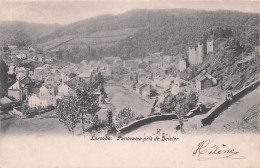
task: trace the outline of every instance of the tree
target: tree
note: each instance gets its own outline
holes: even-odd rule
[[[64,123],[64,124],[71,133],[74,134],[74,129],[76,126],[80,121],[81,112],[77,106],[77,101],[76,97],[70,96],[71,97],[67,97],[60,100],[56,108],[56,112],[58,116],[60,122]]]
[[[104,86],[105,80],[102,74],[100,73],[102,72],[97,72],[99,73],[95,76],[95,80],[96,86],[100,86],[98,85]]]
[[[198,97],[196,93],[194,92],[190,92],[186,98],[186,103],[185,101],[188,110],[191,110],[192,109],[197,105],[198,101]]]
[[[0,62],[0,80],[1,78],[0,83],[0,97],[4,97],[2,96],[6,95],[8,87],[7,85],[8,79],[8,73],[7,73],[9,69],[8,68],[4,60],[1,59]]]
[[[179,113],[183,115],[188,113],[193,107],[197,105],[198,99],[198,98],[195,92],[192,92],[188,94],[186,94],[182,92],[181,92],[176,95],[170,95],[167,97],[165,99],[160,105],[161,111],[164,113],[173,113],[171,112]]]
[[[115,123],[117,128],[123,127],[124,126],[128,124],[136,119],[135,113],[128,107],[126,107],[122,109],[116,117],[115,122],[117,123]]]
[[[108,134],[115,134],[117,131],[115,127],[115,125],[113,121],[113,115],[112,110],[108,110],[107,114],[107,118],[108,130]]]
[[[95,123],[95,115],[100,109],[98,102],[98,99],[99,95],[94,94],[94,90],[91,86],[87,86],[87,87],[78,88],[76,91],[76,96],[63,97],[58,104],[56,108],[56,112],[61,123],[62,122],[68,129],[68,130],[74,134],[74,128],[75,128],[77,124],[81,122],[82,126],[82,133],[84,136],[84,124],[85,122],[90,123],[91,127],[96,124]]]

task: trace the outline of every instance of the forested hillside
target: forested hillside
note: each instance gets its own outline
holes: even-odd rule
[[[170,55],[185,54],[189,46],[196,45],[198,41],[204,41],[209,37],[217,39],[219,37],[226,36],[225,33],[228,32],[229,36],[233,36],[240,42],[242,46],[246,46],[249,50],[254,48],[254,46],[259,44],[259,15],[254,13],[245,13],[233,11],[206,11],[187,9],[174,9],[170,10],[134,10],[118,15],[106,15],[100,16],[63,26],[49,34],[38,38],[34,38],[40,48],[51,50],[58,51],[60,59],[64,59],[70,61],[77,62],[84,59],[95,59],[108,56],[119,56],[126,60],[132,57],[141,57],[150,53],[159,52]],[[18,34],[23,40],[32,39],[37,32],[30,31],[31,33]]]
[[[43,24],[35,23],[17,22],[19,21],[12,22],[6,21],[0,23],[0,45],[10,45],[25,46],[30,45],[36,40],[42,36],[49,34],[54,31],[58,28],[60,28],[60,25],[55,25]]]
[[[111,31],[135,28],[137,32],[119,40],[115,43],[106,47],[93,44],[80,46],[66,45],[66,47],[61,46],[58,48],[67,53],[73,51],[77,61],[83,59],[82,57],[92,58],[108,56],[119,56],[125,59],[128,59],[132,57],[138,57],[155,52],[161,52],[165,54],[174,55],[187,52],[187,47],[195,44],[213,32],[217,32],[215,38],[224,30],[229,29],[231,34],[242,44],[252,48],[259,43],[259,15],[251,13],[244,13],[233,11],[204,11],[185,9],[174,9],[170,10],[135,10],[122,14],[113,16],[111,15],[106,15],[93,18],[71,24],[64,27],[38,40],[39,43],[42,43],[66,36],[73,35],[87,36],[102,31]],[[79,55],[74,51],[78,50],[80,54]]]

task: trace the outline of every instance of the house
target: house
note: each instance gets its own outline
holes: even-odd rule
[[[139,66],[139,61],[137,60],[125,60],[123,63],[123,67],[124,67],[129,70],[134,71],[138,70]]]
[[[149,60],[153,63],[162,63],[163,59],[162,61],[161,53],[160,52],[156,52],[158,53],[149,54]]]
[[[223,83],[224,90],[225,89],[230,89],[228,90],[234,89],[238,90],[239,89],[243,86],[244,81],[241,77],[240,75],[234,75],[230,76],[227,78],[223,78],[225,79],[225,83]]]
[[[52,85],[48,85],[44,84],[45,85],[42,85],[41,89],[40,87],[39,98],[42,100],[46,100],[47,104],[47,106],[56,106],[56,96],[54,91],[54,87]]]
[[[9,69],[8,74],[10,74],[10,75],[15,73],[15,66],[9,66]]]
[[[172,67],[170,65],[166,64],[161,64],[163,65],[159,68],[163,71],[161,72],[167,75],[171,73],[172,71]]]
[[[9,45],[8,47],[9,49],[14,51],[15,50],[16,50],[19,48],[15,45]]]
[[[217,82],[216,78],[215,78],[205,71],[202,72],[202,73],[198,75],[195,79],[196,87],[196,91],[199,92],[204,89],[208,88],[209,87],[215,86],[217,83]]]
[[[16,67],[15,70],[15,74],[21,73],[26,74],[27,72],[26,68],[22,67]]]
[[[113,64],[118,66],[122,66],[123,61],[122,60],[120,57],[114,57]]]
[[[24,59],[28,57],[27,56],[25,53],[20,53],[15,56],[20,59]]]
[[[124,67],[120,66],[114,66],[110,68],[111,70],[111,75],[121,75],[124,71]]]
[[[136,86],[136,90],[137,94],[144,96],[148,98],[150,98],[151,89],[151,85],[149,84],[139,84],[139,82]]]
[[[186,70],[187,66],[186,61],[184,59],[180,59],[179,61],[178,68],[181,73],[183,71]]]
[[[83,65],[87,65],[88,63],[88,61],[87,60],[83,60],[79,63]]]
[[[52,75],[51,70],[51,69],[46,67],[48,67],[48,64],[45,64],[45,66],[35,68],[34,70],[34,74],[30,77],[33,79],[37,80],[41,80],[48,77],[48,76]]]
[[[104,59],[107,64],[112,65],[122,65],[122,59],[119,57],[105,57]]]
[[[139,72],[138,77],[138,83],[141,84],[150,84],[151,82],[151,78],[145,74],[140,74]]]
[[[46,60],[45,61],[49,62],[53,62],[53,58],[52,57],[48,57],[44,59]]]
[[[52,75],[49,76],[45,78],[44,79],[44,84],[48,85],[51,84],[49,85],[54,85],[55,83],[55,77]]]
[[[42,67],[44,68],[42,69],[46,69],[50,68],[50,65],[48,64],[44,64]]]
[[[241,60],[236,62],[237,67],[242,68],[250,63],[255,61],[256,60],[256,56],[254,55],[250,56],[248,56],[245,58]]]
[[[26,76],[22,78],[21,77],[20,81],[22,88],[22,93],[23,99],[27,99],[30,93],[30,89],[32,88],[32,81],[30,77],[28,76]]]
[[[90,83],[94,82],[93,79],[94,81],[94,76],[93,71],[89,71],[91,72],[87,72],[79,74],[77,77],[78,78],[80,82]]]
[[[41,100],[37,95],[33,95],[29,97],[28,102],[29,107],[34,108],[38,108],[43,107],[44,108],[48,106],[47,101],[48,100]]]
[[[37,50],[35,49],[31,46],[27,48],[29,49],[28,50],[33,52]]]
[[[76,95],[76,91],[74,90],[75,88],[71,86],[73,85],[68,86],[67,82],[65,83],[63,82],[62,84],[58,86],[58,92],[57,97],[60,98],[63,96],[65,96]]]
[[[171,63],[173,60],[173,56],[165,55],[163,57],[162,55],[163,62],[167,63]]]
[[[40,62],[44,62],[45,60],[44,56],[40,55],[37,56],[37,61]]]
[[[171,84],[172,83],[174,82],[174,78],[172,77],[158,76],[154,76],[153,78],[152,85],[154,88],[158,87],[164,90],[166,90],[170,88]]]
[[[20,82],[20,79],[18,79],[13,85],[8,88],[8,96],[13,97],[17,100],[21,101],[22,99],[22,86]]]
[[[38,89],[37,89],[36,93],[35,93],[29,97],[28,102],[29,106],[32,108],[38,109],[41,108],[47,108],[49,106],[56,106],[56,97],[55,88],[53,86],[49,85],[43,85]]]
[[[33,81],[43,81],[44,78],[42,74],[37,73],[35,73],[31,75],[30,76]]]

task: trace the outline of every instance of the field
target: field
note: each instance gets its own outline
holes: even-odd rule
[[[60,48],[70,48],[74,46],[85,47],[89,46],[93,46],[100,47],[100,46],[105,47],[103,46],[108,47],[114,45],[128,37],[134,34],[138,29],[136,28],[130,28],[126,29],[122,29],[109,31],[100,31],[90,34],[86,36],[82,35],[83,36],[77,35],[68,35],[49,41],[45,43],[39,44],[39,47],[43,48],[43,50],[56,50]]]
[[[152,100],[148,100],[141,97],[140,97],[131,91],[123,88],[124,87],[118,86],[109,86],[105,88],[107,92],[111,98],[110,103],[114,105],[116,113],[114,114],[116,114],[122,109],[126,107],[128,107],[134,111],[136,115],[137,116],[142,115],[145,117],[149,115],[150,114],[153,101]]]

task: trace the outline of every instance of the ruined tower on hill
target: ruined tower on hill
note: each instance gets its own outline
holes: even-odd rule
[[[188,60],[191,65],[197,65],[203,62],[203,44],[198,43],[198,46],[196,47],[189,47],[189,51]]]

